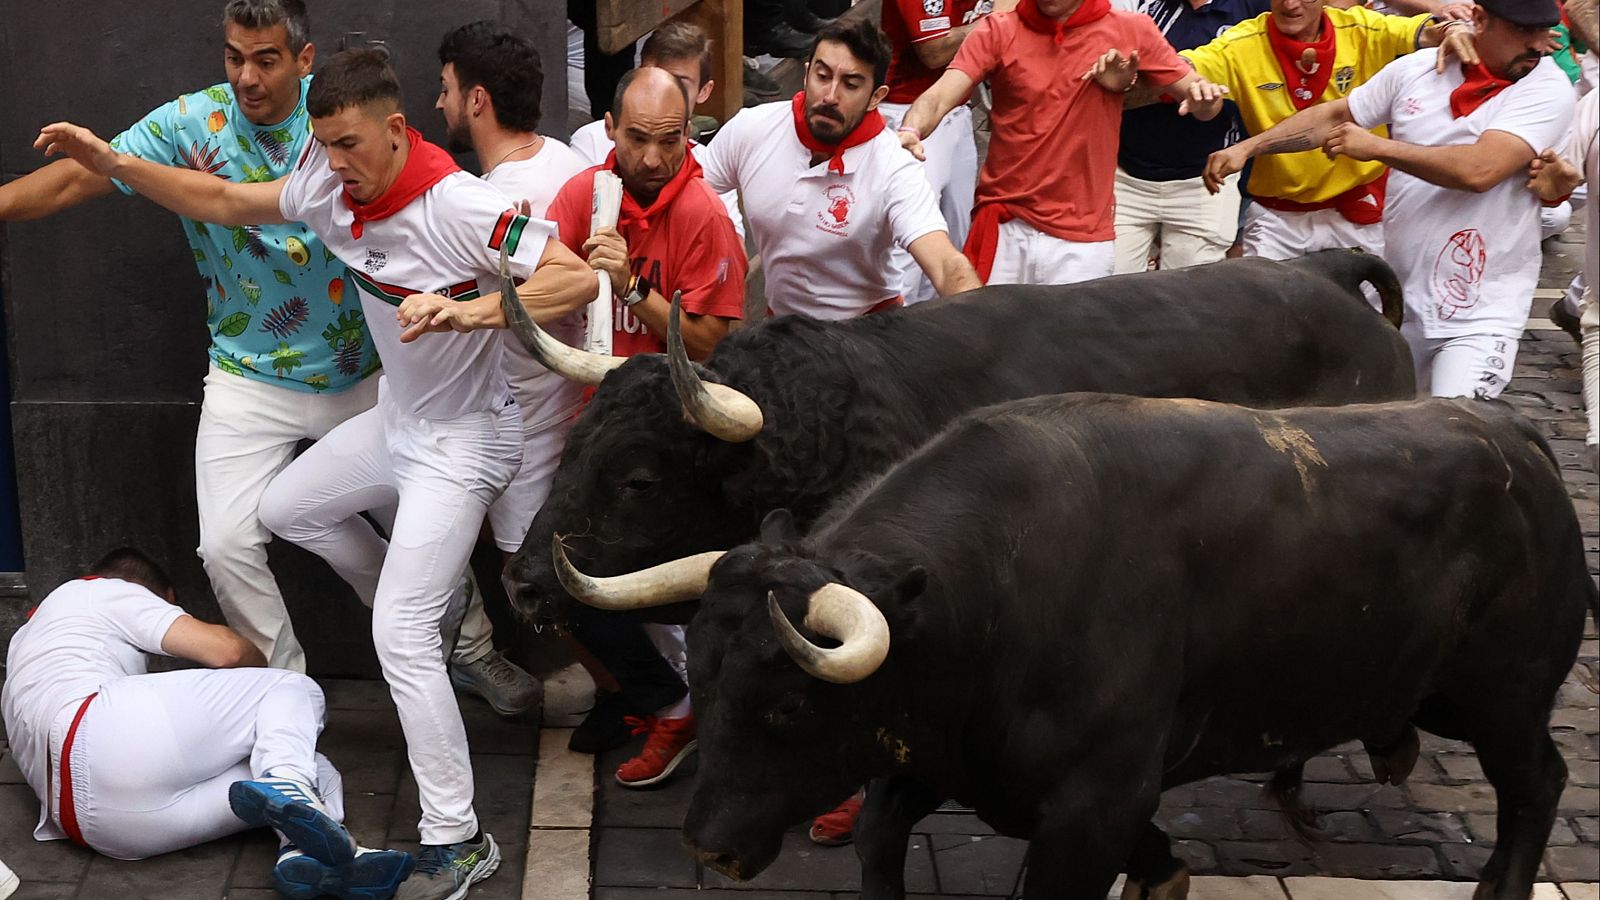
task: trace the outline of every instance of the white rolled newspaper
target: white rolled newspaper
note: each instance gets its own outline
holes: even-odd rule
[[[613,288],[608,274],[601,270],[598,275],[598,297],[588,305],[584,349],[590,352],[608,355],[613,355]],[[618,220],[623,188],[620,178],[608,171],[599,171],[594,176],[593,199],[591,219],[591,235],[605,228],[614,228]]]

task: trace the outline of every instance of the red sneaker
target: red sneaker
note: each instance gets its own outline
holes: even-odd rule
[[[833,810],[814,819],[809,832],[810,841],[825,846],[840,846],[851,843],[856,822],[862,811],[864,793],[858,792]]]
[[[697,749],[695,718],[692,714],[680,718],[628,717],[624,720],[634,727],[633,734],[649,734],[640,754],[619,766],[615,774],[618,783],[627,788],[649,787],[667,779],[682,762]]]

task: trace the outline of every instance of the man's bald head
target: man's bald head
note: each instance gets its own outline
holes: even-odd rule
[[[615,121],[621,122],[627,114],[629,105],[634,106],[634,114],[651,118],[675,117],[686,123],[692,109],[686,86],[667,70],[652,66],[642,66],[626,73],[619,82],[614,96],[611,115]]]

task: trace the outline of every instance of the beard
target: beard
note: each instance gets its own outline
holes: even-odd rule
[[[846,119],[837,107],[808,107],[806,111],[806,124],[815,139],[824,144],[837,144],[860,124],[862,117],[858,117],[852,121]]]
[[[461,117],[457,119],[453,126],[447,118],[446,123],[447,148],[453,153],[465,153],[474,149],[469,128],[466,123],[466,118],[464,112]]]
[[[1524,53],[1514,58],[1506,67],[1506,79],[1512,82],[1518,81],[1532,72],[1542,59],[1544,55],[1539,53]]]

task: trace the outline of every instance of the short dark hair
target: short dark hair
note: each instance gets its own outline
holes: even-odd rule
[[[672,60],[691,59],[698,62],[700,83],[703,85],[712,80],[712,42],[709,36],[695,24],[677,19],[668,21],[658,28],[647,38],[641,51],[640,59],[644,64],[653,65]]]
[[[173,587],[171,579],[161,567],[147,556],[135,548],[124,546],[110,551],[94,564],[91,570],[92,575],[123,580],[144,586],[153,593],[165,599]]]
[[[229,0],[224,11],[224,26],[229,23],[254,30],[266,29],[280,24],[285,27],[288,47],[291,52],[298,54],[310,41],[309,15],[303,0]]]
[[[861,17],[847,22],[842,18],[834,21],[816,33],[811,53],[807,56],[807,63],[815,55],[816,47],[826,41],[843,44],[854,57],[871,68],[874,74],[874,88],[885,84],[891,57],[891,47],[882,30],[869,19]]]
[[[399,80],[389,62],[389,52],[380,48],[353,48],[336,53],[316,74],[307,95],[306,105],[308,113],[315,119],[330,116],[348,108],[362,106],[380,101],[391,101],[398,107],[401,101]]]
[[[441,65],[452,65],[458,84],[463,91],[482,85],[492,99],[496,120],[502,127],[519,131],[534,131],[541,120],[541,98],[544,79],[540,55],[530,42],[488,21],[477,21],[457,28],[445,35],[438,50]]]
[[[622,76],[618,83],[612,102],[611,111],[614,120],[620,120],[623,108],[623,98],[627,90],[640,73],[651,69],[666,72],[654,66],[641,66],[628,71]],[[666,73],[671,80],[677,87],[685,102],[685,122],[693,115],[693,101],[688,92],[687,86],[680,80]]]

